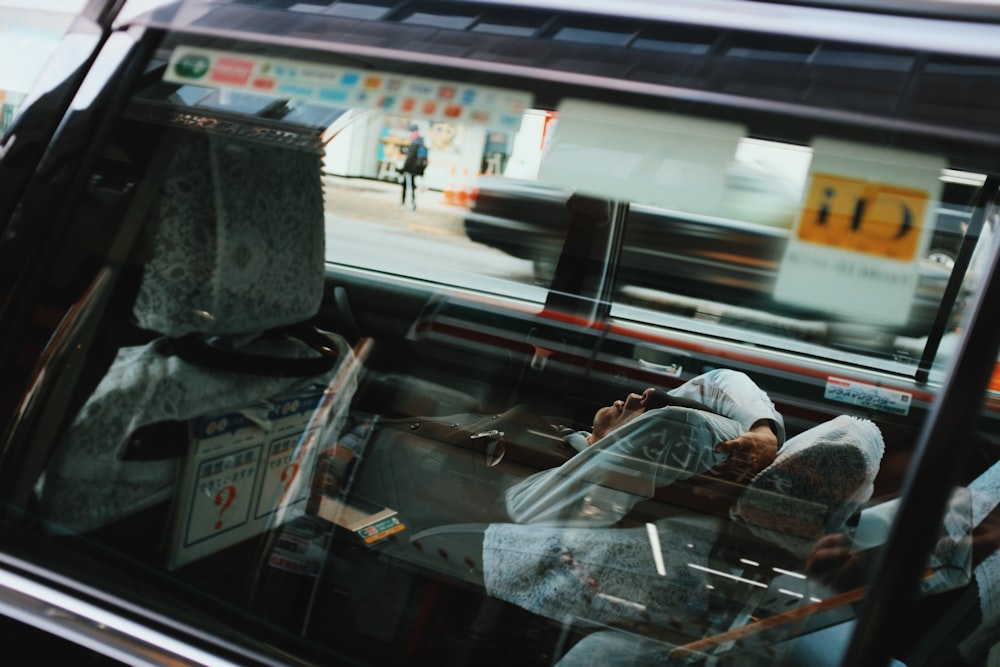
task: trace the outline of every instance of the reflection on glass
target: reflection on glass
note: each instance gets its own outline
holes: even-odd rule
[[[41,74],[49,57],[58,47],[60,39],[69,27],[76,13],[81,10],[84,4],[83,0],[69,0],[59,3],[12,3],[20,6],[0,5],[0,135],[4,132],[10,124],[17,110],[26,97]],[[33,54],[29,59],[23,56],[27,53]]]
[[[929,228],[909,279],[914,296],[891,299],[909,313],[903,324],[880,324],[865,316],[829,312],[830,300],[804,298],[795,303],[775,298],[775,287],[805,194],[814,148],[750,138],[724,125],[700,125],[693,145],[687,138],[692,129],[665,115],[642,111],[641,122],[652,128],[629,153],[632,122],[610,113],[591,115],[588,106],[568,118],[534,111],[524,113],[518,132],[492,132],[473,127],[373,113],[352,124],[328,147],[325,170],[340,209],[330,214],[376,224],[384,257],[364,259],[345,238],[328,242],[330,260],[434,280],[412,260],[412,247],[444,254],[435,275],[445,270],[455,280],[475,289],[540,302],[555,273],[571,221],[568,199],[579,188],[612,197],[631,197],[618,269],[614,313],[624,319],[692,330],[779,348],[794,348],[809,355],[871,365],[910,375],[923,353],[927,333],[936,319],[970,212],[967,205],[982,182],[982,176],[957,182],[953,172],[940,173],[943,199],[928,212]],[[415,217],[400,216],[393,190],[400,182],[405,147],[412,124],[429,140],[429,167],[416,186],[420,202]],[[945,326],[954,330],[975,274],[975,263]],[[705,133],[712,133],[717,151],[706,151]],[[806,289],[819,279],[790,280]],[[490,141],[495,133],[508,137],[501,146]],[[386,244],[388,233],[401,233],[401,238]],[[380,197],[384,208],[371,206]],[[391,248],[409,244],[401,253]]]
[[[486,293],[503,295],[538,303],[544,301],[544,287],[552,277],[535,273],[534,249],[523,255],[502,252],[506,247],[490,248],[491,243],[478,244],[474,227],[478,216],[488,216],[497,195],[483,186],[515,158],[510,149],[518,141],[501,129],[443,122],[377,112],[361,113],[328,143],[324,162],[328,219],[327,258],[331,261],[434,282],[454,283]],[[414,197],[403,202],[404,167],[414,136],[422,137],[428,163],[423,173],[415,177]],[[500,236],[516,243],[521,239],[532,245],[534,237],[517,230],[515,220]],[[556,231],[551,246],[561,245],[565,231]],[[519,202],[516,192],[500,205]],[[435,262],[425,261],[430,256],[437,258]]]
[[[376,20],[381,18],[389,12],[390,8],[389,3],[384,1],[364,2],[357,2],[343,1],[337,2],[325,10],[331,15],[357,19],[372,20]]]
[[[199,129],[150,123],[158,152],[146,172],[152,196],[120,209],[144,223],[138,294],[103,331],[117,346],[107,374],[97,376],[35,486],[41,518],[87,534],[127,522],[115,541],[100,531],[95,539],[129,552],[136,523],[164,540],[168,553],[146,563],[312,643],[381,662],[448,662],[453,638],[476,659],[508,641],[508,621],[534,639],[510,647],[517,664],[674,663],[691,658],[737,665],[819,664],[801,656],[811,647],[844,646],[872,559],[891,530],[907,438],[889,435],[899,421],[914,428],[913,395],[886,383],[816,373],[813,396],[787,396],[788,415],[742,370],[693,368],[661,342],[667,329],[749,344],[784,354],[871,367],[873,354],[889,356],[879,368],[900,374],[912,369],[896,326],[839,319],[826,308],[798,309],[773,298],[774,283],[806,199],[815,224],[864,222],[864,184],[850,206],[823,208],[833,196],[812,188],[822,142],[795,145],[749,137],[739,124],[586,104],[565,109],[466,114],[466,120],[374,104],[339,107],[292,97],[165,82],[140,96],[141,110],[168,109]],[[984,464],[952,498],[913,616],[936,620],[953,595],[974,595],[979,621],[995,616],[997,467]],[[638,331],[580,321],[540,307],[577,257],[580,213],[594,222],[585,232],[624,235],[613,292],[615,325],[629,319]],[[299,325],[345,314],[386,353],[361,370],[352,330],[324,336],[319,344],[339,365],[288,378],[292,362],[315,356]],[[970,212],[959,205],[982,181],[957,182],[935,162],[928,187],[943,189],[931,217],[960,228]],[[99,168],[134,178],[131,144],[146,116],[132,109]],[[222,74],[245,73],[264,61],[207,51],[173,62],[175,75],[205,77],[211,62],[229,62]],[[269,355],[283,350],[276,377],[209,365],[238,351]],[[676,381],[674,389],[632,387],[613,397],[597,393],[639,377]],[[996,639],[988,622],[961,650],[978,657]],[[947,261],[917,256],[921,269],[947,281]],[[103,171],[88,180],[96,207],[109,198]],[[122,323],[139,327],[142,341],[117,347]],[[933,281],[922,282],[916,299],[941,300]],[[938,228],[921,251],[947,252]],[[170,515],[146,520],[152,504],[170,506]],[[290,612],[274,602],[305,590]],[[308,150],[287,149],[289,136],[308,139]],[[980,258],[974,256],[967,289],[975,289]],[[757,370],[770,381],[792,369]],[[925,321],[904,332],[919,342]],[[993,215],[976,251],[987,248]],[[419,175],[407,163],[427,159]],[[342,280],[354,301],[342,304]]]

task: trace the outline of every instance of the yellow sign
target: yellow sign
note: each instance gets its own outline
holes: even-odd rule
[[[920,276],[920,262],[930,244],[942,185],[940,175],[947,164],[941,156],[817,136],[812,143],[813,153],[801,206],[782,259],[773,294],[776,301],[830,314],[834,318],[895,327],[909,325]]]
[[[912,261],[918,253],[929,195],[928,191],[856,179],[825,173],[814,173],[808,187],[797,233],[799,240],[905,262]]]

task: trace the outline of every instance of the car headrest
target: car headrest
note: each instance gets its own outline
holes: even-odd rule
[[[188,132],[180,136],[167,163],[161,189],[151,211],[155,228],[151,260],[146,263],[133,311],[140,327],[174,337],[195,333],[210,336],[244,336],[309,320],[317,313],[322,298],[324,263],[324,212],[320,153],[237,138]]]
[[[850,516],[871,497],[884,450],[884,441],[880,430],[871,420],[842,415],[805,431],[788,440],[772,463],[754,477],[731,511],[732,518],[747,527],[751,533],[801,557],[805,557],[816,541],[826,534],[843,530]]]

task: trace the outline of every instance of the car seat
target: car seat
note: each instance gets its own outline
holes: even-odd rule
[[[909,638],[913,644],[905,647],[907,664],[990,665],[1000,664],[1000,554],[991,530],[983,532],[984,543],[975,549],[981,552],[971,570],[970,585],[956,589],[957,595],[941,596],[943,603],[927,608],[917,606],[913,623],[921,623]],[[1000,462],[994,462],[968,485],[970,528],[985,528],[990,522],[995,525],[1000,508]],[[969,544],[970,558],[973,547]]]
[[[319,310],[324,288],[324,213],[319,146],[305,150],[205,132],[183,131],[162,144],[166,154],[162,183],[145,219],[154,241],[133,306],[134,324],[151,334],[149,343],[122,348],[57,445],[36,486],[40,515],[61,530],[92,531],[172,498],[183,459],[187,456],[193,419],[234,410],[266,431],[270,425],[267,402],[298,392],[317,390],[319,396],[353,357],[351,345],[342,337],[320,331],[309,324]],[[326,427],[335,430],[343,418],[357,383],[353,376],[339,388]]]

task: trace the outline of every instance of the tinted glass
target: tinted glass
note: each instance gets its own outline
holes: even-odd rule
[[[42,71],[50,55],[55,51],[60,39],[67,30],[76,14],[83,6],[83,0],[71,0],[61,3],[47,3],[33,4],[8,0],[0,4],[0,63],[0,102],[2,109],[0,120],[0,134],[6,129]],[[19,56],[27,52],[33,53],[33,58],[27,59]]]
[[[445,39],[426,36],[440,6],[404,12],[386,21],[355,1],[315,11],[359,21],[359,35],[403,29],[415,42],[365,51],[361,60],[335,36],[308,44],[238,32],[213,41],[175,26],[159,35],[122,92],[79,175],[72,236],[53,240],[52,279],[31,294],[58,314],[26,334],[42,353],[11,425],[5,463],[13,521],[54,547],[44,561],[114,596],[274,658],[371,664],[677,664],[790,665],[835,664],[847,645],[899,508],[923,433],[987,269],[999,165],[963,134],[910,131],[800,106],[773,108],[720,74],[754,61],[761,86],[777,68],[802,66],[805,42],[760,54],[760,42],[692,34],[682,55],[706,57],[683,75],[692,88],[712,79],[725,94],[696,102],[675,88],[626,87],[622,48],[673,59],[679,27],[600,30],[573,19],[545,45],[552,68],[496,70],[480,61],[416,56],[466,37],[503,38],[466,12]],[[934,488],[950,499],[928,547],[916,597],[896,601],[918,632],[886,640],[889,653],[909,665],[986,653],[993,640],[969,634],[992,617],[995,538],[997,410],[991,389],[972,431],[954,443],[959,472]],[[825,66],[900,72],[923,58],[855,45],[825,47],[829,57],[811,70],[813,96],[840,92]],[[246,26],[288,14],[246,9]]]

